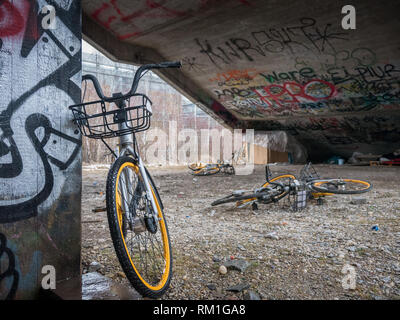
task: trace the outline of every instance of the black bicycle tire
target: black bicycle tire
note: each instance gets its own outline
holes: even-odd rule
[[[116,160],[111,167],[108,173],[106,189],[107,214],[110,232],[113,243],[118,259],[125,274],[132,285],[142,296],[152,298],[158,298],[162,296],[169,287],[172,276],[173,258],[169,232],[165,215],[162,208],[161,211],[165,225],[170,255],[170,263],[169,261],[170,268],[168,277],[163,287],[159,290],[153,290],[147,287],[142,281],[130,263],[128,254],[125,249],[124,244],[121,238],[121,234],[118,225],[118,216],[116,211],[115,192],[116,180],[120,167],[126,162],[130,162],[136,165],[137,164],[133,158],[127,156],[123,156],[116,159]],[[152,181],[152,179],[148,179],[160,205],[161,202],[156,187]]]
[[[343,194],[360,194],[365,193],[371,190],[373,184],[368,181],[356,179],[347,179],[349,180],[353,180],[358,181],[356,180],[362,181],[365,183],[369,184],[369,187],[365,189],[359,190],[355,190],[351,191],[336,189],[338,190],[333,190],[316,186],[313,184],[317,183],[322,182],[320,181],[325,179],[320,179],[322,180],[315,181],[311,183],[311,188],[315,191],[323,193]],[[327,183],[330,181],[335,180],[347,180],[345,179],[326,179]]]

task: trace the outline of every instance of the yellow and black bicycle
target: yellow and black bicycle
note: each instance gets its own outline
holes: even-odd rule
[[[139,81],[143,75],[151,69],[172,68],[181,68],[180,62],[163,62],[165,63],[143,65],[136,71],[130,91],[126,94],[114,93],[111,98],[104,95],[96,77],[92,75],[83,75],[82,80],[86,83],[82,101],[84,100],[88,80],[92,81],[99,100],[70,106],[74,116],[74,121],[78,126],[82,134],[90,138],[100,139],[115,157],[108,173],[106,189],[106,197],[107,213],[111,236],[118,259],[128,279],[137,291],[144,296],[155,298],[159,297],[168,289],[172,275],[172,252],[168,229],[163,204],[154,182],[141,159],[135,133],[149,129],[152,112],[151,107],[151,100],[144,94],[136,93]],[[119,151],[117,155],[103,139],[114,137],[119,137]]]
[[[235,174],[235,170],[233,164],[233,160],[234,154],[232,154],[232,164],[222,161],[218,160],[216,164],[191,163],[188,167],[193,173],[191,174],[198,176],[204,176],[213,175],[218,173],[222,173],[230,175],[234,175]]]
[[[260,188],[253,190],[236,190],[229,195],[213,202],[211,206],[234,202],[236,207],[240,208],[251,204],[253,209],[257,209],[257,203],[262,203],[266,204],[278,202],[287,196],[294,198],[292,202],[292,209],[297,210],[305,208],[308,198],[319,199],[323,197],[338,194],[359,194],[367,192],[371,190],[372,184],[369,182],[357,179],[344,179],[340,178],[332,179],[321,179],[310,162],[302,168],[299,179],[290,174],[279,175],[271,179],[271,174],[268,166],[266,166],[266,182]]]

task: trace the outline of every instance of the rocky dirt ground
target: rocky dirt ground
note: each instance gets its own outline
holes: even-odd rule
[[[219,175],[194,178],[187,168],[149,168],[155,180],[164,203],[173,249],[174,263],[172,285],[162,299],[369,299],[400,299],[400,167],[364,167],[325,165],[314,166],[322,177],[342,177],[366,179],[373,183],[372,191],[361,196],[368,201],[363,204],[352,204],[353,197],[336,195],[328,198],[322,206],[310,201],[307,208],[294,213],[285,202],[271,205],[260,205],[256,212],[249,208],[235,209],[232,204],[210,207],[212,201],[227,194],[232,190],[256,188],[264,182],[264,166],[257,166],[252,175],[242,176]],[[92,208],[103,206],[107,167],[88,167],[83,167],[82,232],[82,252],[83,274],[95,270],[121,284],[129,284],[119,264],[112,245],[105,212],[93,213]],[[271,167],[273,174],[299,173],[301,165],[275,165]],[[228,263],[242,263],[243,271],[229,269],[224,275],[219,272],[219,266]],[[355,288],[349,289],[353,284],[351,279],[355,279]],[[375,232],[373,226],[379,226]]]

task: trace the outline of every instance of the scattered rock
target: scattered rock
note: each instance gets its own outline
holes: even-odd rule
[[[244,298],[246,300],[261,300],[261,299],[258,293],[252,290],[249,290],[245,293]]]
[[[240,244],[236,247],[240,250],[245,251],[246,251],[246,248]]]
[[[216,285],[211,283],[210,283],[206,285],[208,289],[212,290],[212,291],[216,290]]]
[[[272,233],[265,234],[264,237],[270,239],[279,240],[279,238],[276,234],[276,232],[270,232]]]
[[[94,261],[90,263],[88,270],[88,272],[95,272],[97,271],[102,267],[101,264],[96,261]]]
[[[223,265],[222,264],[219,268],[219,270],[218,270],[220,274],[224,274],[223,275],[227,273],[227,267]]]
[[[242,259],[237,259],[233,260],[230,260],[225,262],[224,265],[227,269],[237,270],[241,272],[244,272],[250,265],[251,264],[247,261]]]
[[[242,292],[242,291],[247,289],[251,286],[248,283],[244,282],[242,282],[242,283],[235,285],[226,289],[226,291],[238,292]]]
[[[218,256],[216,255],[214,255],[212,259],[213,262],[221,262],[222,259]]]

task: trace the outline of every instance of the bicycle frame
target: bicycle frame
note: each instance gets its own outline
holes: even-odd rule
[[[125,135],[119,137],[119,153],[118,157],[124,156],[130,154],[137,162],[138,167],[143,180],[144,185],[147,198],[150,202],[153,210],[154,219],[158,220],[158,209],[154,200],[153,192],[146,172],[145,167],[139,153],[136,149],[138,149],[136,138],[134,140],[134,132],[133,134]],[[124,198],[125,198],[127,194],[126,185],[124,185],[121,191]],[[130,213],[129,209],[126,202],[123,202],[124,212]],[[123,130],[126,128],[126,124],[126,122],[119,123],[119,129]],[[129,182],[130,181],[129,177],[125,177],[125,180]],[[117,156],[114,152],[114,156],[117,157]],[[127,186],[130,188],[132,186]]]

